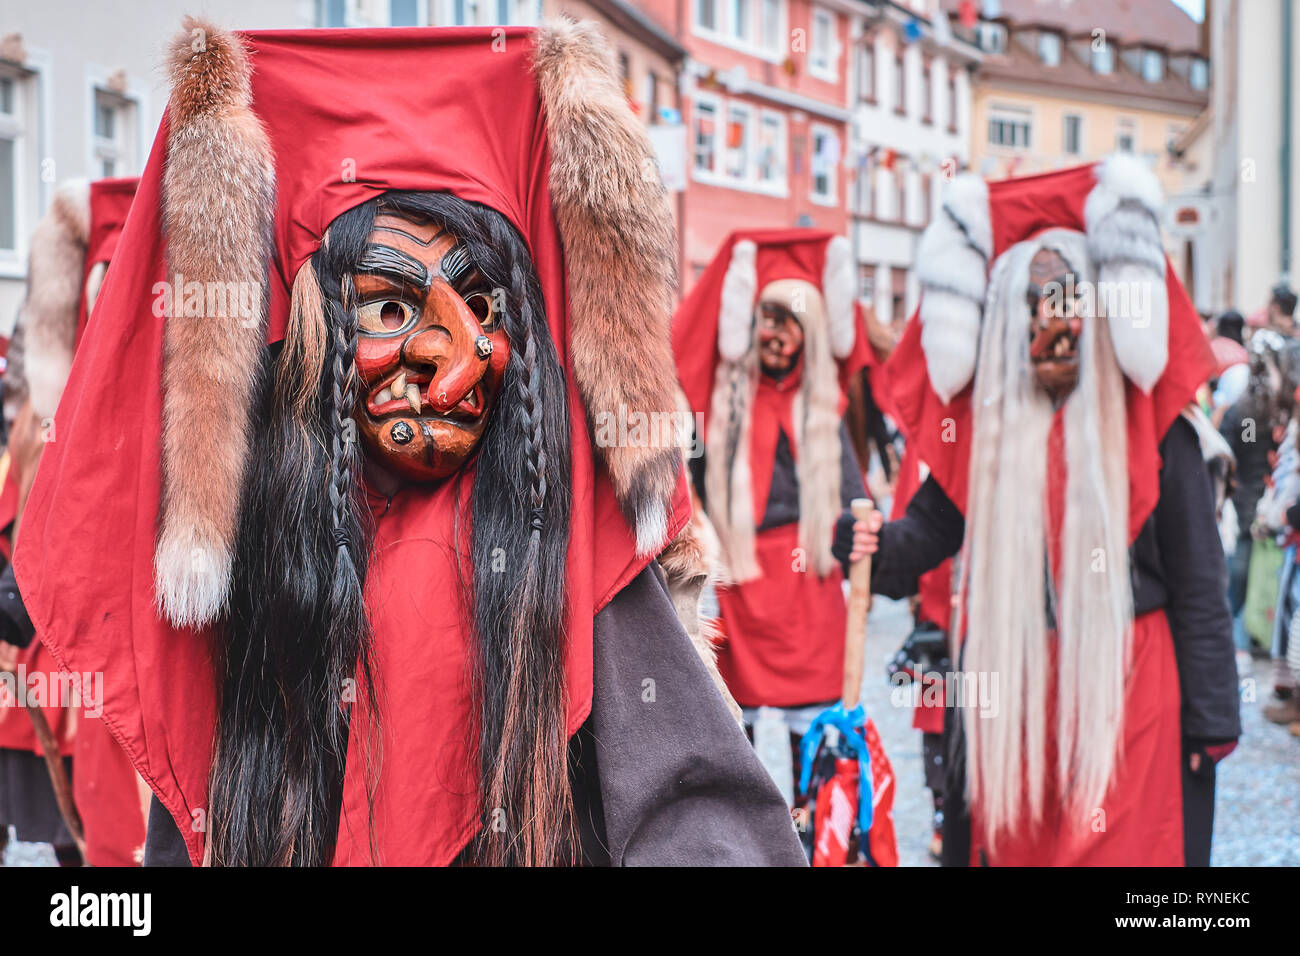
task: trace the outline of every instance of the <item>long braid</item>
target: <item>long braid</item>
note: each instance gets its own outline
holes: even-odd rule
[[[506,263],[478,263],[489,275],[508,276],[506,327],[513,347],[504,382],[512,400],[502,402],[493,435],[485,435],[479,474],[522,476],[504,500],[497,481],[476,483],[474,526],[476,624],[479,636],[483,696],[480,755],[485,785],[485,825],[477,853],[480,863],[542,865],[566,862],[574,844],[571,793],[568,785],[565,676],[564,563],[567,550],[569,454],[565,385],[540,305],[540,290],[521,241],[506,222],[494,214],[489,219],[489,248],[506,251]],[[514,580],[481,572],[490,549],[504,546],[519,559],[509,562]],[[499,811],[504,817],[504,840],[491,815]]]
[[[274,386],[265,397],[249,482],[242,505],[230,613],[221,650],[222,691],[210,792],[212,862],[217,865],[324,865],[331,862],[338,835],[353,701],[370,704],[371,728],[376,728],[369,628],[363,598],[368,550],[367,530],[357,488],[358,453],[348,411],[355,392],[356,313],[338,281],[319,283],[321,294],[317,333],[325,344],[319,367],[303,368],[305,350],[290,342],[272,361]],[[374,208],[368,204],[344,215],[331,228],[331,242],[318,251],[312,267],[318,272],[338,272],[340,263],[356,262],[371,230]],[[320,381],[310,402],[302,402],[303,377]]]
[[[533,536],[540,534],[540,518],[544,511],[547,488],[546,470],[547,462],[543,418],[542,371],[536,357],[536,346],[531,328],[525,323],[521,329],[519,347],[521,374],[517,378],[516,392],[520,406],[523,429],[524,457],[531,485],[530,494],[533,513],[530,524]],[[518,287],[523,283],[520,276],[512,275],[512,287]]]
[[[341,281],[341,302],[333,328],[331,359],[332,368],[331,415],[333,424],[330,493],[335,544],[341,550],[346,550],[350,543],[346,531],[357,488],[359,464],[354,420],[352,414],[359,386],[355,365],[358,320],[355,303],[355,292],[352,277],[345,274]]]

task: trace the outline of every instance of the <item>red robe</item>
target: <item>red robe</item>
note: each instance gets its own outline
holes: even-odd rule
[[[835,701],[842,690],[846,614],[842,570],[836,565],[824,579],[817,575],[808,556],[800,553],[797,521],[756,533],[755,552],[762,575],[746,583],[717,589],[725,641],[719,648],[718,663],[721,674],[738,703],[746,707],[771,706],[787,707]],[[761,523],[769,495],[779,434],[784,431],[796,463],[799,457],[791,409],[802,378],[797,372],[778,382],[761,375],[752,412],[750,459],[756,528]]]
[[[978,807],[972,808],[972,863],[1059,865],[1181,865],[1183,861],[1180,720],[1180,700],[1172,639],[1163,609],[1140,617],[1134,624],[1133,648],[1120,750],[1123,759],[1105,799],[1095,832],[1067,834],[1068,828],[1058,817],[1060,802],[1049,798],[1045,824],[991,844],[980,831]],[[1214,359],[1195,311],[1171,267],[1166,266],[1166,283],[1169,305],[1169,362],[1149,395],[1126,380],[1127,446],[1129,473],[1129,543],[1134,540],[1159,499],[1159,443],[1179,413],[1213,371]],[[894,403],[910,446],[930,468],[931,475],[961,512],[965,513],[972,431],[971,384],[945,405],[931,387],[920,339],[921,323],[915,314],[888,364]],[[1012,245],[1052,226],[1084,230],[1083,204],[1096,178],[1090,165],[1051,174],[989,184],[995,260]],[[1063,469],[1060,451],[1052,451],[1048,468]]]

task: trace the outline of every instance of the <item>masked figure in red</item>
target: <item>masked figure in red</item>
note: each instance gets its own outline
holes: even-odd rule
[[[610,50],[593,26],[561,22],[538,29],[228,32],[191,20],[170,51],[171,102],[105,293],[68,382],[74,401],[33,493],[31,521],[47,542],[77,534],[79,554],[115,542],[122,566],[75,580],[58,552],[18,549],[17,572],[38,630],[64,664],[105,672],[105,719],[153,790],[146,863],[223,865],[800,863],[787,814],[673,609],[684,585],[701,578],[675,433],[628,429],[628,421],[674,413],[668,337],[675,243],[663,186],[643,173],[653,154],[622,93]]]
[[[958,554],[958,683],[946,689],[949,732],[958,736],[945,797],[944,854],[946,861],[1020,865],[1208,865],[1215,762],[1232,748],[1240,731],[1224,565],[1209,474],[1189,404],[1214,365],[1191,303],[1165,261],[1158,224],[1162,198],[1154,175],[1139,160],[1117,155],[1098,165],[986,186],[974,177],[959,177],[918,248],[921,306],[889,366],[895,401],[912,452],[930,471],[900,519],[884,525],[873,569],[873,588],[894,596],[916,592],[918,575]]]
[[[848,512],[850,500],[865,496],[860,469],[842,418],[846,405],[843,385],[867,363],[868,345],[855,300],[848,240],[815,230],[777,230],[732,234],[674,316],[673,345],[685,401],[695,413],[701,453],[690,460],[694,485],[718,541],[724,580],[718,589],[718,669],[750,725],[776,728],[770,770],[792,800],[798,761],[787,755],[815,716],[840,697],[843,681],[846,608],[843,592],[844,568],[866,552],[867,528]],[[892,837],[883,840],[880,856],[892,856]],[[766,754],[769,748],[756,736],[756,746]]]
[[[6,545],[16,540],[44,449],[55,440],[54,419],[77,345],[82,337],[134,196],[137,180],[128,178],[64,184],[32,236],[28,288],[4,382],[8,437],[1,504]],[[95,866],[136,866],[142,861],[145,836],[145,788],[104,723],[93,676],[74,685],[35,635],[10,565],[0,576],[0,657],[10,661],[16,689],[19,677],[27,686],[29,707],[36,687],[48,690],[39,705],[61,746],[77,836],[84,837],[84,861]],[[19,839],[53,843],[60,862],[81,862],[83,854],[61,813],[32,723],[13,699],[0,707],[0,829],[12,823]]]

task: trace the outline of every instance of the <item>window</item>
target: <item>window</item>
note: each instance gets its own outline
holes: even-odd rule
[[[96,178],[130,175],[136,171],[135,157],[133,148],[135,125],[135,102],[119,94],[98,88],[93,93],[92,142],[93,170]]]
[[[953,133],[957,132],[957,96],[956,75],[954,71],[950,69],[947,86],[948,98],[947,102],[948,112],[948,131]]]
[[[837,75],[834,27],[834,17],[828,10],[813,8],[811,24],[809,70],[814,75],[832,79]]]
[[[1116,144],[1116,150],[1132,154],[1135,150],[1135,143],[1136,139],[1135,126],[1133,120],[1120,120],[1117,127]]]
[[[1063,141],[1064,152],[1068,155],[1079,155],[1081,151],[1081,139],[1082,117],[1078,115],[1067,114],[1064,118]]]
[[[731,101],[701,94],[695,101],[693,119],[694,165],[696,179],[713,184],[740,187],[756,191],[784,194],[786,190],[788,143],[785,114],[775,111],[758,109],[752,104],[741,101]]]
[[[1038,34],[1038,52],[1041,62],[1045,65],[1052,67],[1059,66],[1061,57],[1061,38],[1059,34],[1048,31],[1043,31]]]
[[[859,216],[870,217],[874,215],[875,207],[874,187],[875,181],[875,158],[867,154],[863,159],[859,166],[854,182],[854,209]]]
[[[696,170],[705,173],[717,173],[717,132],[719,104],[708,100],[696,100],[693,119],[694,131],[694,165]]]
[[[895,112],[900,115],[904,115],[906,111],[905,104],[905,67],[903,55],[901,51],[895,53]]]
[[[0,76],[0,251],[16,252],[19,232],[18,217],[18,173],[22,114],[18,84],[13,77]]]
[[[749,39],[751,26],[750,17],[750,0],[730,0],[730,14],[728,26],[728,32],[736,39],[743,42]]]
[[[1195,89],[1202,92],[1208,88],[1209,80],[1209,75],[1208,64],[1204,59],[1196,58],[1191,61],[1189,69],[1189,83]]]
[[[1007,43],[1007,32],[1006,27],[1000,24],[989,22],[981,22],[977,25],[976,36],[978,46],[985,52],[999,54],[1005,52]]]
[[[783,0],[693,0],[695,7],[694,23],[696,32],[714,41],[727,45],[761,53],[772,59],[782,54],[784,33],[783,12]]]
[[[632,101],[634,92],[632,83],[630,58],[626,52],[619,51],[617,58],[619,69],[619,73],[621,84],[625,99]]]
[[[388,26],[421,26],[419,4],[418,0],[390,0],[389,6],[390,12]]]
[[[832,129],[814,124],[812,128],[811,197],[816,202],[833,205],[836,201],[836,174],[839,161],[840,142]]]
[[[931,65],[928,61],[923,65],[922,80],[922,121],[927,124],[933,122],[932,102],[933,96],[933,89]]]
[[[787,142],[785,119],[782,114],[763,110],[759,132],[757,177],[760,184],[773,190],[783,192],[786,187],[786,166]]]
[[[1107,75],[1112,73],[1114,68],[1113,51],[1109,44],[1104,42],[1097,46],[1093,46],[1091,54],[1091,65],[1094,72],[1101,75]]]
[[[782,46],[781,13],[780,0],[763,0],[762,7],[762,28],[761,45],[763,49],[774,53],[780,51]]]
[[[876,59],[875,55],[874,38],[869,36],[863,40],[858,53],[858,82],[859,98],[866,102],[875,102],[876,98],[875,69]]]
[[[439,0],[444,9],[442,22],[464,26],[511,25],[531,25],[537,22],[539,15],[539,0]],[[424,0],[387,0],[392,6],[391,25],[423,25],[422,11],[425,6]],[[349,0],[366,4],[375,0]],[[399,15],[403,18],[400,24],[397,19]]]
[[[875,292],[876,266],[863,264],[859,268],[859,298],[869,302],[874,300]]]
[[[733,102],[728,109],[724,171],[728,177],[738,180],[746,180],[751,161],[751,144],[750,129],[752,114],[748,106]]]
[[[1005,110],[991,114],[989,122],[989,145],[1017,148],[1029,148],[1031,144],[1031,125],[1030,116],[1026,113]]]
[[[932,198],[933,188],[932,177],[927,173],[920,174],[921,208],[922,213],[921,224],[928,225],[932,215]]]
[[[716,4],[716,0],[696,0],[696,24],[704,30],[713,31],[718,29],[718,22]]]
[[[425,4],[419,0],[317,0],[317,23],[323,27],[402,27],[421,26],[425,24]],[[466,20],[460,17],[455,23],[475,23],[496,21]],[[480,0],[479,4],[472,4],[467,0],[465,5],[485,5],[484,0]],[[461,6],[460,0],[456,0],[455,5],[458,11]]]
[[[648,71],[646,75],[646,100],[648,115],[646,119],[651,124],[656,124],[660,122],[659,76],[653,71]]]
[[[1151,83],[1159,82],[1164,79],[1164,59],[1162,54],[1156,50],[1147,49],[1142,52],[1141,69],[1144,80]]]
[[[907,272],[901,268],[895,267],[890,269],[891,303],[891,324],[896,328],[901,328],[907,322],[907,314],[905,306]]]

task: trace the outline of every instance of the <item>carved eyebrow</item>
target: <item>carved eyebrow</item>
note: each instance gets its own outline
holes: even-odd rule
[[[388,246],[376,244],[367,244],[356,271],[364,273],[381,273],[393,276],[409,283],[419,290],[427,290],[431,283],[429,273],[423,263],[406,253]]]
[[[468,248],[464,243],[459,242],[445,254],[440,264],[442,273],[446,280],[453,285],[474,268]]]

